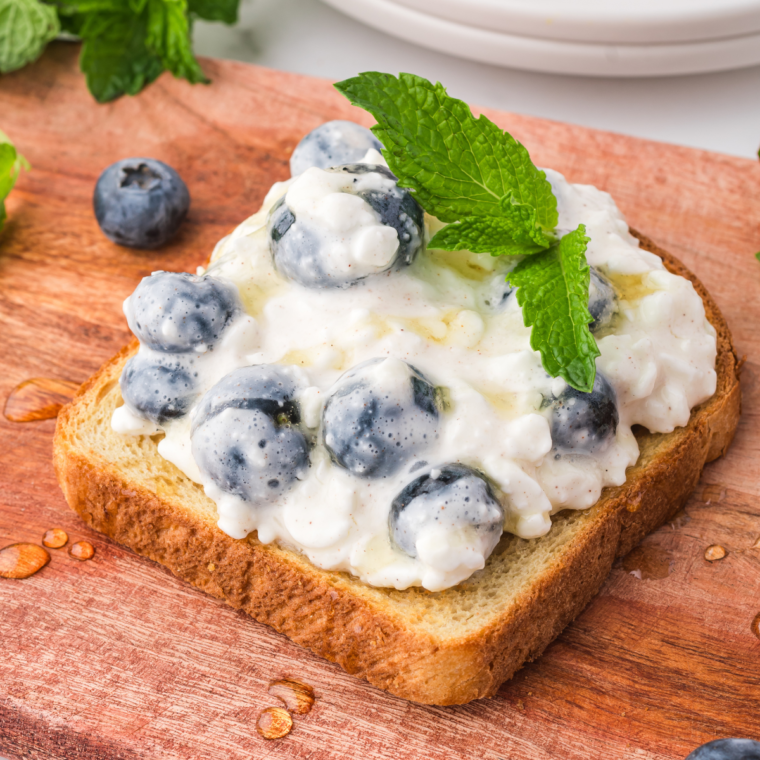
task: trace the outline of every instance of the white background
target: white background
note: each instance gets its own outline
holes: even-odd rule
[[[648,138],[757,159],[757,151],[760,146],[760,67],[713,74],[645,79],[605,79],[543,74],[499,68],[449,56],[393,38],[349,18],[316,0],[241,0],[240,23],[234,27],[202,22],[195,25],[195,51],[200,55],[240,60],[282,70],[339,80],[367,70],[380,70],[395,74],[405,70],[444,83],[451,95],[473,103]]]

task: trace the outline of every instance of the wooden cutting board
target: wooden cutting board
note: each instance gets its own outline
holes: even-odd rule
[[[680,519],[647,538],[629,569],[643,568],[643,580],[619,565],[591,605],[536,662],[527,666],[492,699],[448,709],[414,705],[371,687],[86,528],[64,503],[51,466],[52,420],[17,425],[0,418],[0,546],[19,541],[39,542],[45,529],[57,526],[96,545],[95,559],[78,563],[61,548],[41,572],[25,580],[0,580],[0,755],[30,758],[136,759],[351,758],[472,758],[513,760],[682,759],[695,746],[720,736],[760,737],[760,642],[750,627],[760,608],[760,547],[753,548],[760,534],[760,366],[760,265],[753,255],[760,247],[760,165],[754,162],[504,113],[486,112],[525,143],[538,164],[558,168],[572,181],[593,183],[611,192],[632,225],[681,258],[709,287],[732,328],[738,352],[748,356],[742,377],[745,413],[728,457],[711,465]],[[203,61],[211,86],[192,86],[165,76],[141,95],[101,107],[93,102],[76,67],[77,46],[58,43],[32,68],[0,78],[0,128],[8,132],[33,165],[10,198],[8,227],[0,234],[0,405],[15,385],[33,376],[82,381],[129,338],[120,305],[142,277],[155,269],[194,270],[218,239],[257,208],[271,183],[288,177],[287,157],[302,134],[336,116],[368,122],[324,81],[229,62]],[[138,253],[109,243],[96,228],[90,198],[100,170],[119,158],[136,155],[157,157],[173,165],[187,181],[194,201],[189,217],[177,240],[160,252]],[[312,684],[318,696],[316,706],[285,739],[266,743],[254,730],[258,713],[278,701],[267,694],[267,682],[285,674]],[[728,557],[711,565],[702,556],[711,543],[726,547]]]

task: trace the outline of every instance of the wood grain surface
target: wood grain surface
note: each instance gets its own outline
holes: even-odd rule
[[[41,572],[25,580],[0,580],[0,753],[13,758],[109,759],[382,758],[517,760],[676,759],[716,736],[760,737],[760,640],[750,629],[760,609],[760,377],[760,266],[752,254],[760,248],[760,164],[516,115],[486,112],[526,144],[537,163],[559,169],[572,181],[594,183],[612,193],[631,224],[682,259],[707,285],[727,318],[740,356],[744,354],[744,416],[729,456],[709,466],[684,513],[644,541],[640,554],[614,570],[599,596],[536,662],[527,666],[492,699],[453,708],[417,706],[370,687],[88,529],[66,508],[50,464],[54,420],[15,424],[0,418],[0,544],[41,541],[45,529],[63,527],[73,542],[85,538],[97,548],[93,560],[79,563],[60,548]],[[0,406],[14,387],[33,376],[82,381],[129,338],[120,305],[141,277],[156,269],[193,271],[220,237],[257,208],[272,181],[287,178],[289,152],[304,133],[331,117],[368,121],[325,82],[230,62],[203,61],[212,85],[194,87],[165,75],[140,96],[100,107],[93,102],[76,67],[77,46],[60,43],[27,70],[0,78],[0,124],[34,166],[10,197],[8,225],[0,235]],[[157,157],[177,168],[193,195],[190,215],[177,239],[160,252],[142,253],[114,246],[101,235],[93,217],[90,198],[100,170],[117,159],[137,155]],[[267,742],[255,731],[259,712],[278,701],[266,692],[269,681],[289,676],[313,685],[318,701],[285,739]],[[710,564],[702,555],[714,543],[729,550],[725,558]],[[652,562],[652,568],[639,573],[634,565]]]

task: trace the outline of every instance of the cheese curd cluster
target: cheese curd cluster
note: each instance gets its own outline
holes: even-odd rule
[[[505,530],[528,540],[548,533],[555,512],[592,507],[605,486],[621,485],[639,453],[632,425],[665,434],[687,423],[692,408],[715,393],[716,335],[690,282],[667,271],[658,257],[640,248],[610,196],[590,186],[572,185],[556,172],[545,171],[557,198],[560,232],[585,224],[589,242],[591,329],[601,350],[593,392],[581,393],[544,371],[507,278],[513,258],[425,249],[425,242],[442,224],[424,213],[408,190],[398,187],[368,129],[331,121],[304,138],[292,157],[293,179],[274,185],[259,211],[218,244],[208,269],[195,275],[157,272],[143,280],[124,305],[129,325],[140,340],[140,350],[126,365],[120,380],[124,404],[114,412],[113,428],[124,435],[162,435],[158,452],[198,484],[217,505],[220,529],[240,540],[255,530],[261,543],[277,542],[301,552],[320,568],[348,571],[369,584],[403,589],[416,584],[434,592],[457,584],[482,568]]]

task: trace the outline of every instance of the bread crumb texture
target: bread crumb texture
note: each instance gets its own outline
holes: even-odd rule
[[[622,556],[684,505],[700,476],[704,464],[726,452],[741,414],[737,362],[726,322],[701,282],[673,257],[639,235],[643,247],[661,256],[670,271],[690,279],[705,302],[706,314],[718,333],[717,394],[692,411],[688,426],[665,435],[636,431],[642,454],[622,487],[606,488],[598,504],[586,511],[566,511],[554,517],[552,530],[540,539],[526,540],[505,534],[483,569],[457,586],[435,594],[416,587],[402,591],[371,587],[344,573],[319,570],[297,552],[257,542],[254,534],[243,540],[232,539],[216,527],[216,507],[203,490],[157,453],[159,437],[122,436],[111,430],[111,414],[122,403],[118,380],[123,364],[138,348],[137,340],[128,345],[87,381],[58,417],[54,448],[56,471],[67,502],[89,525],[144,556],[161,563],[183,579],[289,636],[292,640],[375,685],[412,701],[442,705],[457,704],[492,695],[523,663],[537,657],[599,590],[617,556]]]

